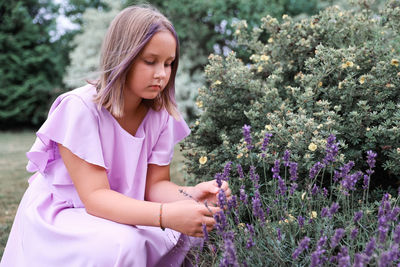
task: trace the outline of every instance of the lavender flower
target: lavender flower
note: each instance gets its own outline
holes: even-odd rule
[[[322,190],[323,190],[323,196],[326,197],[328,196],[328,191],[324,186]]]
[[[246,186],[242,185],[239,191],[240,195],[240,199],[243,203],[243,204],[247,205],[248,201],[247,202],[248,198],[248,197],[245,191],[245,187]]]
[[[277,238],[280,242],[282,240],[281,233],[281,232],[280,228],[277,228]]]
[[[377,153],[375,153],[371,150],[370,150],[368,151],[367,152],[367,162],[369,166],[370,169],[373,169],[375,166],[376,161],[375,159],[377,155]]]
[[[343,246],[338,254],[338,266],[343,267],[349,267],[350,265],[350,257],[348,253],[348,248]]]
[[[363,211],[359,211],[357,212],[356,212],[353,219],[354,223],[357,223],[363,216]]]
[[[227,201],[228,210],[230,211],[234,211],[237,207],[237,197],[238,196],[234,195]]]
[[[332,217],[332,215],[333,215],[337,212],[340,207],[338,203],[334,202],[333,202],[329,210],[329,216]]]
[[[357,267],[362,267],[366,266],[366,258],[364,254],[360,253],[356,253],[354,257],[354,265],[352,266]]]
[[[368,175],[364,175],[363,184],[363,189],[366,189],[364,190],[368,189],[370,177]]]
[[[397,225],[393,233],[393,240],[395,243],[400,245],[400,224],[397,224]]]
[[[253,225],[249,224],[246,224],[246,226],[248,230],[252,237],[253,236],[255,235],[255,231]]]
[[[243,133],[244,139],[245,140],[247,149],[250,150],[253,148],[251,136],[251,131],[250,133],[251,126],[245,124],[242,129],[243,129]]]
[[[289,163],[291,153],[290,150],[285,150],[284,155],[282,159],[283,159],[284,165],[285,167],[289,167],[290,161]]]
[[[264,138],[263,141],[262,147],[261,149],[262,153],[261,155],[263,159],[265,157],[265,153],[271,137],[272,137],[272,134],[268,133],[266,133]]]
[[[389,228],[384,226],[380,226],[378,227],[379,237],[379,241],[381,244],[385,243],[387,235],[388,229]]]
[[[326,237],[328,236],[321,236],[321,237],[318,242],[317,245],[318,248],[321,249],[325,246],[326,243],[328,238]]]
[[[321,162],[318,162],[314,164],[311,168],[309,172],[309,175],[310,179],[314,179],[321,169],[325,167]]]
[[[309,241],[310,243],[310,238],[306,236],[299,242],[299,245],[293,253],[292,256],[293,259],[297,259],[300,254],[305,250],[308,249]]]
[[[302,216],[300,214],[297,218],[298,223],[300,228],[302,228],[304,226],[305,218]]]
[[[248,249],[254,246],[255,244],[255,243],[252,237],[250,236],[247,241],[246,246],[247,250]]]
[[[319,187],[315,184],[314,183],[312,190],[311,191],[312,195],[314,195],[318,194],[319,190]]]
[[[287,191],[287,187],[285,183],[281,177],[278,177],[278,182],[279,190],[281,195],[285,195],[286,191]]]
[[[227,232],[224,236],[224,252],[222,260],[221,258],[220,266],[228,267],[235,266],[233,267],[238,267],[239,265],[237,261],[236,252],[233,240],[234,238],[234,233],[232,232]]]
[[[206,226],[205,222],[204,224],[203,222],[202,227],[204,237],[204,241],[207,242],[209,241],[209,237],[208,232]]]
[[[298,164],[295,162],[290,162],[289,166],[290,180],[292,181],[296,181],[298,178],[298,171],[297,173],[298,168]]]
[[[335,233],[331,239],[331,247],[332,249],[336,247],[337,246],[344,235],[345,231],[343,230],[345,229],[340,228],[336,229]]]
[[[221,188],[222,184],[223,175],[220,173],[216,173],[214,177],[216,181],[219,188]]]
[[[262,225],[264,225],[265,221],[265,216],[260,199],[259,191],[257,190],[255,190],[254,197],[252,198],[252,202],[253,212],[254,216],[260,219]]]
[[[365,250],[365,254],[369,257],[371,257],[374,251],[376,246],[376,242],[374,237],[373,236],[367,244]]]
[[[217,195],[218,199],[218,203],[219,207],[223,208],[222,209],[227,205],[227,201],[225,193],[223,189],[219,189],[218,196]]]
[[[222,176],[222,180],[227,181],[229,180],[229,176],[231,168],[232,162],[230,161],[225,165],[224,170],[224,172]]]
[[[279,168],[280,162],[280,161],[278,158],[276,161],[275,159],[274,165],[271,170],[273,173],[273,178],[277,179],[280,178],[279,171],[280,173],[280,166]]]
[[[311,256],[311,260],[310,267],[316,267],[321,265],[322,263],[321,258],[322,254],[326,251],[325,250],[317,248],[317,250],[312,253]]]
[[[216,222],[216,228],[219,234],[222,235],[223,235],[228,224],[227,221],[225,214],[222,209],[221,211],[217,212],[214,214],[214,218]]]
[[[298,188],[298,184],[296,183],[292,183],[290,189],[290,193],[289,191],[290,195],[293,195],[295,190]]]
[[[336,139],[336,137],[332,134],[328,137],[326,147],[326,155],[324,159],[323,158],[323,162],[326,166],[335,161],[335,157],[337,156],[339,148],[338,149],[339,143],[335,143]]]
[[[240,164],[237,164],[237,171],[239,175],[240,180],[241,179],[244,179],[244,175],[242,167]]]
[[[327,216],[328,216],[329,211],[328,208],[324,207],[323,209],[322,207],[321,214],[322,219],[323,218]]]
[[[400,212],[400,207],[396,206],[390,213],[388,216],[390,221],[396,222],[398,220],[398,216]]]
[[[358,234],[358,228],[354,228],[351,232],[351,239],[355,240],[357,238]]]

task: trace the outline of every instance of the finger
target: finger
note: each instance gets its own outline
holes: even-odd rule
[[[228,188],[225,192],[226,197],[227,197],[231,196],[231,192],[232,193],[230,188]]]

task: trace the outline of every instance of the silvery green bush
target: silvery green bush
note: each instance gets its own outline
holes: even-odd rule
[[[400,97],[400,34],[400,5],[398,1],[389,1],[380,11],[374,11],[363,5],[353,9],[343,10],[335,6],[327,9],[312,17],[296,21],[284,15],[281,22],[269,16],[262,19],[258,27],[249,28],[244,20],[235,24],[236,46],[250,56],[240,59],[234,51],[227,56],[210,55],[208,64],[205,70],[207,85],[200,89],[196,104],[203,111],[193,127],[193,134],[185,141],[188,177],[189,182],[198,181],[213,177],[226,162],[235,158],[249,161],[248,149],[243,141],[240,129],[245,124],[252,125],[254,132],[253,143],[260,146],[266,131],[273,134],[273,141],[265,160],[271,167],[276,156],[290,148],[293,160],[299,160],[298,168],[300,180],[306,176],[314,161],[324,153],[325,141],[330,134],[335,134],[342,148],[337,164],[353,160],[357,168],[365,168],[365,163],[362,159],[363,151],[372,150],[378,153],[376,168],[372,183],[387,185],[400,182]],[[234,189],[239,187],[233,183]]]

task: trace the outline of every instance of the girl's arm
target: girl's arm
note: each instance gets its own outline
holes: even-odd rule
[[[57,144],[62,158],[81,200],[89,214],[124,224],[137,225],[160,226],[160,203],[146,201],[142,201],[131,198],[110,189],[110,187],[105,169],[99,166],[88,163],[71,152],[71,151],[60,144]],[[206,224],[208,230],[212,229],[215,221],[210,212],[207,208],[191,200],[185,200],[172,203],[165,204],[163,208],[162,221],[163,227],[167,227],[192,236],[202,236],[202,223]],[[216,212],[220,209],[212,207],[212,213]]]
[[[145,199],[150,201],[161,202],[171,202],[180,200],[191,199],[186,195],[190,195],[195,200],[199,202],[206,200],[210,203],[215,204],[217,201],[217,193],[219,192],[219,188],[215,180],[200,183],[195,186],[178,186],[170,181],[170,169],[169,165],[165,166],[160,166],[153,164],[149,164],[147,173],[146,186]],[[228,183],[224,181],[221,187],[224,191],[225,195],[229,198],[231,193]],[[179,192],[183,190],[185,194]]]

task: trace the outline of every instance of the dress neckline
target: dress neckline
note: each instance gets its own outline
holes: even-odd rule
[[[152,109],[150,106],[148,109],[145,116],[144,117],[140,123],[136,131],[135,135],[133,135],[124,129],[120,124],[108,110],[103,107],[103,108],[109,117],[110,117],[114,124],[116,124],[118,129],[125,135],[126,135],[130,138],[140,140],[144,139],[143,127],[144,123],[147,119],[152,111]]]

